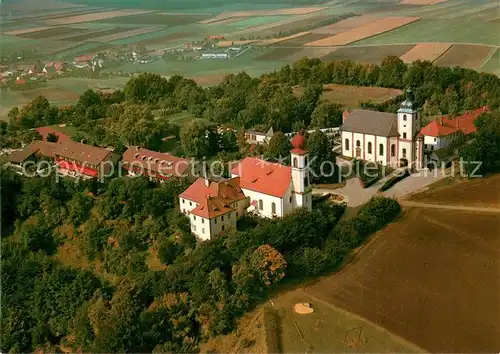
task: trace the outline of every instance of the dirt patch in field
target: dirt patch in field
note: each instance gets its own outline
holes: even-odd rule
[[[15,36],[17,35],[19,36],[42,31],[47,30],[53,28],[50,26],[38,26],[40,27],[35,27],[20,29],[4,32],[4,34],[9,35]]]
[[[77,100],[80,96],[77,92],[58,87],[50,87],[46,88],[39,88],[41,89],[23,91],[21,95],[30,101],[34,99],[39,96],[44,96],[50,101],[66,101]]]
[[[126,9],[122,10],[118,10],[102,12],[85,14],[62,18],[45,20],[44,22],[48,24],[55,25],[64,25],[76,23],[89,22],[93,21],[104,20],[113,18],[120,17],[143,14],[153,12],[148,10],[141,10]]]
[[[384,33],[420,20],[420,17],[387,17],[351,30],[344,32],[316,41],[305,44],[308,46],[326,46],[345,45],[359,41],[380,34]]]
[[[314,33],[328,34],[331,35],[348,31],[374,22],[380,18],[373,15],[363,15],[361,16],[356,16],[345,19],[333,24],[311,30]]]
[[[42,39],[51,37],[69,35],[76,33],[80,33],[86,29],[71,27],[59,26],[61,27],[56,27],[50,28],[40,31],[32,32],[22,35],[20,35],[24,38],[37,39]]]
[[[425,61],[430,61],[432,62],[437,59],[441,56],[451,47],[452,43],[422,43],[417,45],[401,56],[400,59],[407,63],[410,63],[417,60]]]
[[[426,203],[458,205],[463,206],[490,207],[500,208],[500,173],[486,178],[479,178],[475,179],[458,181],[451,185],[435,189],[430,190],[411,196],[408,200]]]
[[[342,47],[323,57],[322,60],[326,61],[335,60],[339,61],[342,60],[353,60],[361,63],[376,64],[380,64],[385,57],[390,56],[400,56],[409,51],[414,45],[383,45],[381,46],[371,46],[349,47]]]
[[[228,18],[212,22],[207,25],[218,25],[227,24],[231,23],[238,22],[248,19],[250,17],[232,17]]]
[[[308,33],[308,34],[298,37],[283,41],[279,42],[276,46],[301,46],[307,43],[314,41],[319,40],[328,36],[329,35],[314,33]]]
[[[376,103],[382,103],[386,101],[402,94],[402,91],[397,89],[392,89],[380,87],[365,87],[344,85],[332,84],[327,84],[322,86],[324,90],[321,98],[335,103],[339,103],[349,108],[359,107],[361,102],[368,101],[372,101]],[[303,94],[303,86],[296,86],[293,93],[299,97]]]
[[[103,30],[96,31],[88,33],[80,34],[75,36],[65,37],[64,40],[67,41],[78,42],[87,40],[92,41],[93,41],[100,37],[103,37],[119,33],[127,32],[133,30],[137,30],[137,28],[125,27],[121,28],[115,28]]]
[[[233,41],[220,41],[216,44],[219,48],[220,47],[241,46],[250,44],[255,42],[257,40],[237,40]]]
[[[400,221],[392,224],[376,235],[372,239],[350,264],[339,273],[329,276],[306,288],[306,292],[376,323],[423,348],[432,352],[496,352],[500,346],[500,273],[500,240],[498,233],[500,222],[498,215],[444,210],[430,210],[415,208],[407,211]]]
[[[457,66],[476,69],[481,67],[485,60],[488,56],[495,48],[494,47],[479,45],[471,45],[455,44],[441,57],[435,62],[436,65],[441,66],[448,66],[453,67]]]
[[[290,15],[304,15],[328,9],[327,7],[298,7],[296,8],[292,8],[269,10],[252,10],[244,11],[224,12],[214,17],[201,21],[199,22],[202,24],[207,24],[229,18],[234,17],[240,17],[263,16]]]
[[[294,48],[278,48],[257,57],[256,60],[265,61],[274,61],[283,59],[293,54],[301,51],[300,49]]]
[[[189,79],[191,79],[198,83],[199,85],[204,86],[209,86],[221,84],[226,74],[211,74],[213,75],[209,75],[186,77]]]

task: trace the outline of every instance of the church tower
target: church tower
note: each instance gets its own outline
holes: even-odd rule
[[[397,119],[399,138],[398,158],[401,163],[405,160],[409,164],[415,161],[418,155],[416,140],[417,135],[420,131],[421,127],[420,120],[420,110],[415,105],[413,101],[413,94],[410,87],[406,89],[406,98],[400,105],[400,107],[397,112]]]
[[[310,183],[310,178],[308,168],[309,158],[309,153],[306,146],[306,140],[303,134],[300,131],[291,141],[293,148],[290,152],[291,153],[292,177],[293,182],[292,201],[294,207],[303,207],[309,210],[312,210],[312,187]]]

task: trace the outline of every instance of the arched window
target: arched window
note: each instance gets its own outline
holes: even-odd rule
[[[293,165],[294,167],[298,167],[298,161],[296,157],[294,157],[293,161]]]
[[[361,144],[360,140],[357,140],[356,142],[356,146],[358,149],[361,145]]]
[[[222,225],[222,226],[221,230],[224,231],[225,229],[225,225]]]
[[[259,203],[259,210],[263,210],[263,201],[264,200],[260,199],[258,205]]]
[[[379,144],[379,155],[382,156],[384,155],[384,146],[383,144]]]
[[[391,147],[391,156],[394,157],[396,153],[396,148],[395,144],[392,144]]]
[[[371,154],[372,154],[372,143],[370,142],[368,142],[368,153]]]
[[[349,139],[345,139],[345,150],[349,150],[349,146],[350,144]]]
[[[403,139],[406,139],[407,137],[407,133],[403,133]]]
[[[402,157],[405,158],[406,158],[406,154],[407,152],[405,148],[403,148],[402,151]]]
[[[305,166],[309,165],[308,164],[308,158],[306,155],[304,159]]]
[[[407,114],[403,115],[403,121],[407,121],[407,116],[405,115]]]
[[[272,204],[272,214],[276,214],[276,205],[273,201]]]

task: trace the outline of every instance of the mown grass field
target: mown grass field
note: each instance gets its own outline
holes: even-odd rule
[[[338,103],[348,108],[359,108],[361,102],[371,101],[375,103],[382,103],[402,94],[402,91],[397,89],[391,89],[380,87],[363,87],[332,84],[327,84],[323,86],[324,91],[321,98],[334,103]],[[294,94],[300,96],[303,92],[303,87],[299,86],[294,87]]]
[[[415,45],[407,44],[402,44],[400,45],[391,45],[369,46],[352,46],[338,48],[322,58],[324,61],[335,60],[353,60],[362,63],[368,63],[379,64],[386,56],[401,56],[410,50]]]
[[[500,301],[500,279],[499,266],[500,239],[498,235],[499,219],[497,213],[470,212],[440,209],[413,208],[405,211],[400,219],[375,235],[372,239],[343,272],[329,276],[306,288],[306,292],[335,305],[364,317],[403,337],[430,352],[467,352],[496,351],[500,346]],[[500,189],[500,180],[498,175],[489,179],[468,181],[462,184],[432,189],[432,201],[440,204],[476,206],[489,204],[495,197],[492,192]],[[416,200],[429,202],[430,194],[425,192],[421,197],[415,196]]]

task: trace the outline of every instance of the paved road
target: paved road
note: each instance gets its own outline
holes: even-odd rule
[[[339,194],[345,196],[349,207],[355,207],[366,203],[376,194],[399,199],[422,189],[435,182],[446,177],[446,174],[438,174],[419,172],[414,174],[399,182],[386,192],[378,192],[379,189],[392,175],[387,176],[378,181],[373,185],[366,189],[362,187],[358,179],[359,178],[352,178],[347,180],[345,186],[340,188],[331,190],[325,189],[313,189],[313,194],[319,194],[328,193]]]
[[[434,204],[432,203],[424,203],[408,201],[400,201],[400,204],[404,207],[418,207],[427,208],[442,209],[453,210],[466,211],[481,212],[485,212],[500,213],[500,208],[480,207],[461,206],[457,205]]]

